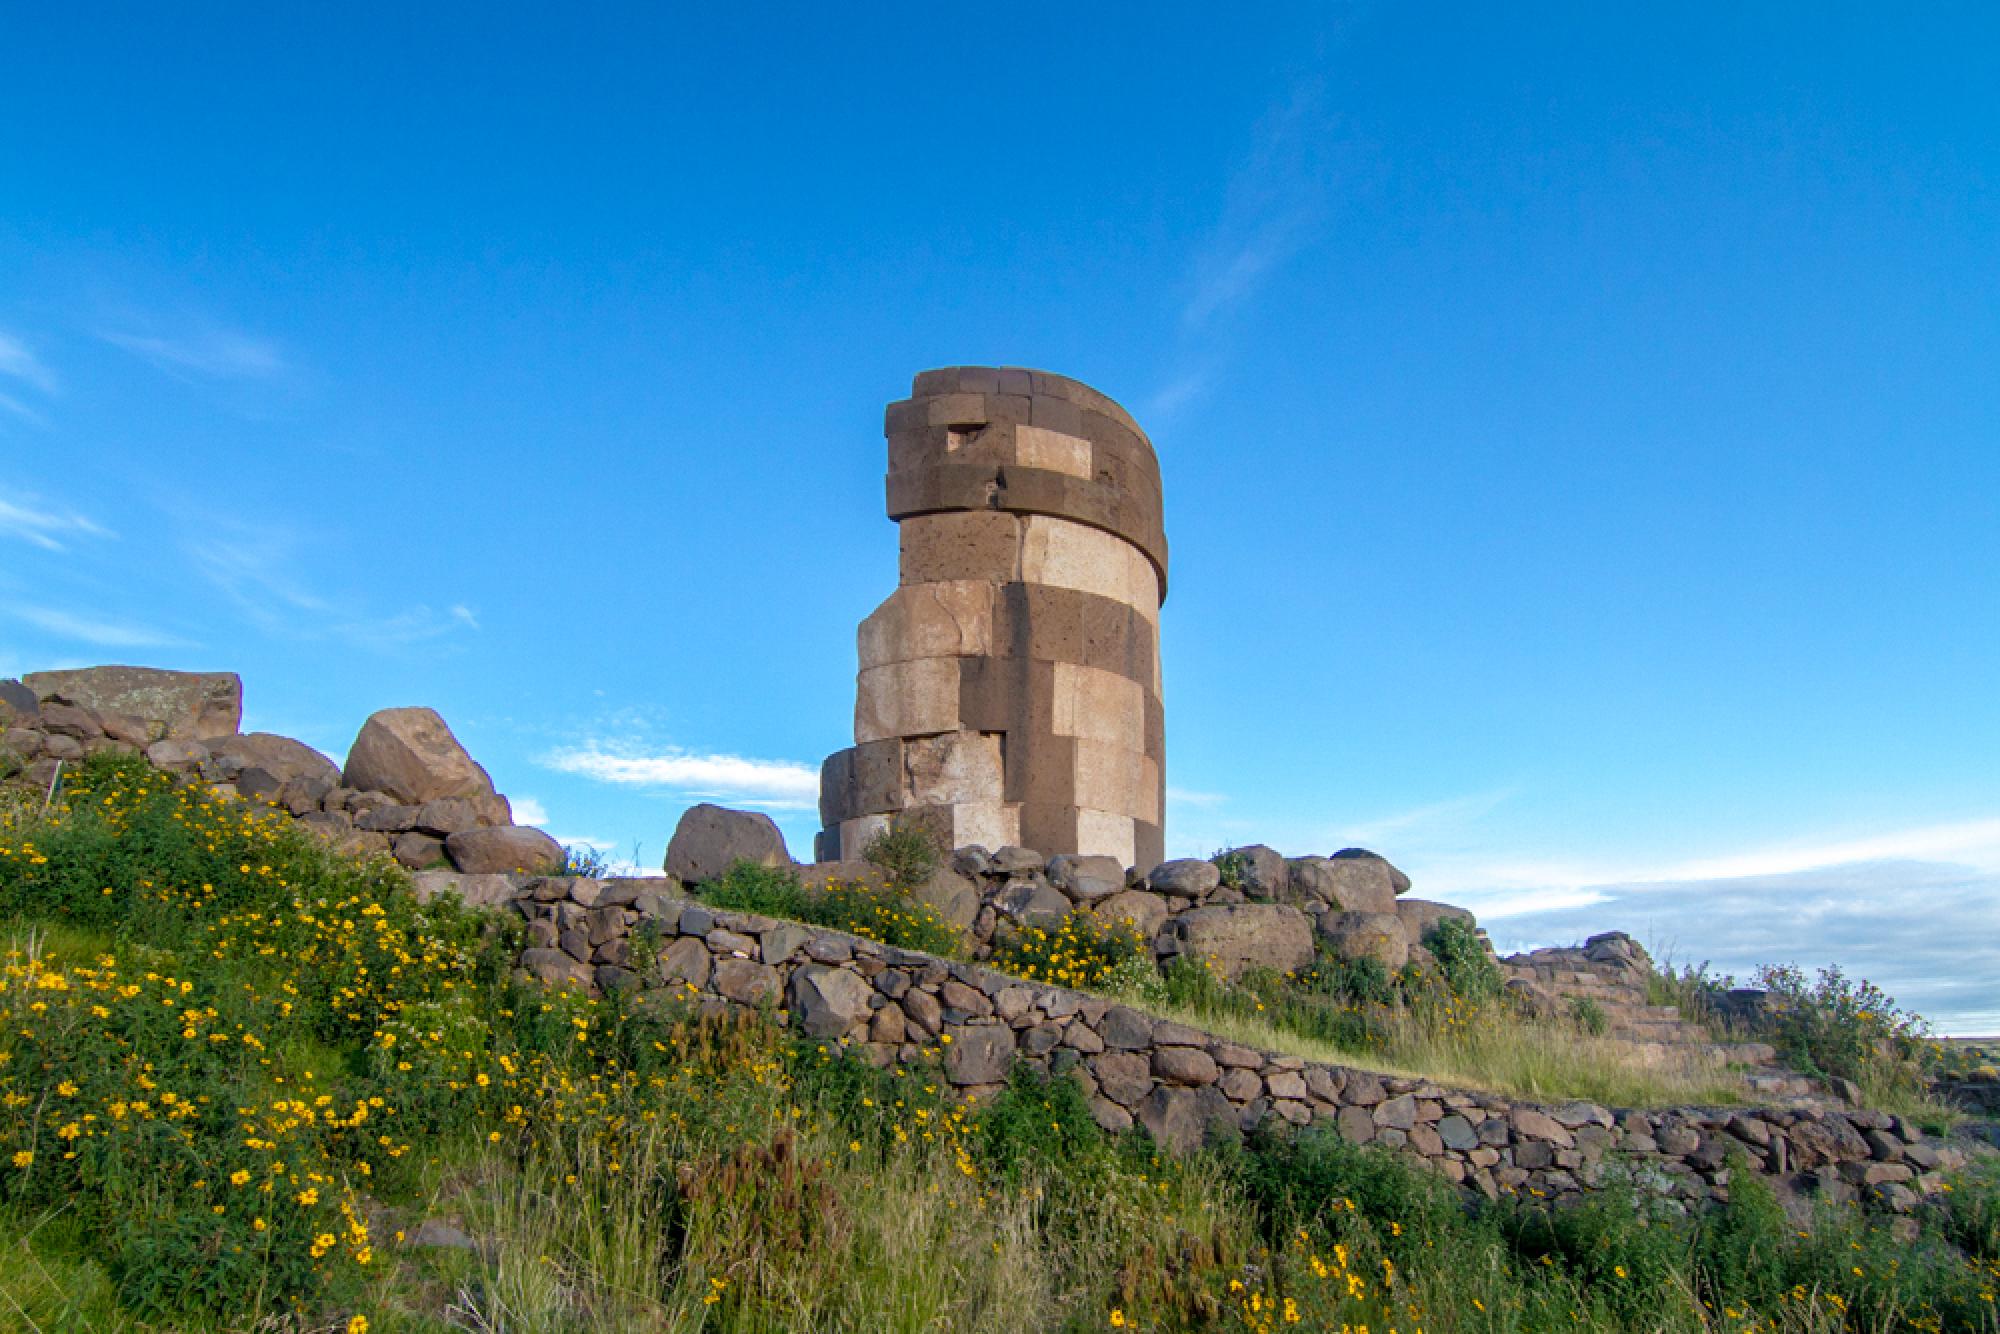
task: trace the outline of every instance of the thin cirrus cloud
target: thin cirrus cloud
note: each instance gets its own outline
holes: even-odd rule
[[[67,551],[67,542],[76,538],[106,539],[115,536],[110,530],[83,515],[59,506],[52,505],[26,493],[16,493],[11,499],[0,495],[0,536],[11,537],[51,552]]]
[[[18,392],[31,391],[42,396],[54,396],[60,387],[54,375],[23,338],[0,329],[0,380],[13,382]],[[38,426],[47,425],[47,420],[41,411],[14,393],[0,391],[0,410]]]
[[[540,762],[549,769],[610,784],[677,791],[783,810],[811,809],[816,805],[819,787],[818,770],[797,762],[753,759],[724,754],[699,754],[677,749],[648,754],[592,743],[557,751],[543,757]]]
[[[319,594],[292,571],[293,556],[300,543],[295,535],[281,528],[236,525],[185,543],[182,549],[197,572],[230,599],[253,624],[274,635],[305,640],[331,639],[379,652],[392,652],[481,629],[478,617],[471,607],[459,602],[440,610],[421,603],[389,615],[369,615]]]
[[[235,331],[210,327],[169,337],[115,329],[96,330],[99,339],[139,357],[168,374],[215,379],[266,379],[283,374],[288,368],[285,358],[272,343]]]
[[[4,610],[13,617],[57,637],[105,648],[165,647],[189,647],[189,641],[136,622],[83,615],[69,611],[30,604],[11,604]]]

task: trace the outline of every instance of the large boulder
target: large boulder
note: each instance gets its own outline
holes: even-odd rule
[[[729,809],[706,803],[689,808],[680,819],[667,851],[664,870],[687,885],[718,878],[740,859],[765,867],[788,867],[793,864],[779,830],[767,814]]]
[[[1103,855],[1060,854],[1049,861],[1046,872],[1049,882],[1077,904],[1087,904],[1118,893],[1126,888],[1125,869],[1117,859]]]
[[[58,698],[103,712],[113,712],[160,724],[166,737],[183,740],[233,735],[240,727],[242,708],[242,682],[235,673],[198,673],[129,666],[110,665],[29,673],[21,681],[42,700]]]
[[[323,781],[329,789],[339,783],[340,771],[329,758],[301,742],[275,734],[257,732],[216,739],[208,743],[210,755],[225,780],[238,781],[245,772],[258,771],[280,785],[296,780]]]
[[[1175,953],[1209,958],[1225,975],[1234,977],[1251,967],[1269,967],[1288,974],[1307,967],[1315,957],[1311,922],[1296,907],[1274,904],[1213,905],[1192,909],[1170,920],[1162,934]]]
[[[1283,856],[1268,846],[1259,844],[1232,849],[1218,857],[1218,862],[1227,860],[1234,872],[1235,887],[1250,898],[1261,901],[1283,900],[1289,881],[1288,866]]]
[[[505,826],[476,828],[450,835],[443,845],[453,867],[468,875],[519,873],[554,876],[563,870],[566,858],[562,846],[541,830],[530,827]]]
[[[1399,896],[1408,892],[1412,887],[1412,882],[1406,874],[1378,854],[1368,850],[1359,848],[1347,848],[1333,854],[1333,860],[1370,860],[1381,863],[1387,870],[1394,894]]]
[[[366,719],[349,752],[341,781],[349,788],[387,793],[403,804],[418,805],[445,797],[491,798],[495,790],[488,773],[472,759],[436,711],[421,706],[380,710]]]
[[[32,726],[39,715],[39,698],[33,690],[18,680],[0,680],[0,730],[5,730],[19,722]]]
[[[1389,913],[1395,912],[1396,894],[1389,863],[1377,856],[1332,858],[1312,856],[1295,859],[1289,864],[1290,880],[1285,899],[1315,913],[1331,908],[1338,911]]]
[[[1212,862],[1198,859],[1178,859],[1157,865],[1147,874],[1145,887],[1155,893],[1197,900],[1204,899],[1219,886],[1221,873]]]
[[[1169,915],[1168,905],[1158,894],[1140,890],[1126,890],[1100,900],[1092,906],[1092,911],[1098,922],[1107,928],[1125,931],[1135,931],[1145,942],[1151,942]]]
[[[910,896],[934,909],[948,924],[961,931],[969,929],[976,919],[981,905],[980,891],[974,882],[948,867],[940,866],[922,883],[912,888]]]
[[[1319,931],[1337,957],[1351,962],[1371,958],[1392,973],[1403,968],[1410,958],[1410,940],[1399,917],[1393,913],[1336,910],[1325,913],[1319,920]]]

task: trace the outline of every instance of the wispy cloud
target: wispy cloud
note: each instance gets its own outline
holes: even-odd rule
[[[43,394],[52,395],[58,391],[58,383],[54,375],[23,339],[5,331],[0,331],[0,375],[23,382]]]
[[[1203,808],[1219,806],[1228,801],[1225,794],[1194,790],[1170,786],[1164,791],[1167,802]]]
[[[236,522],[208,521],[202,534],[183,543],[183,550],[198,573],[221,591],[253,622],[270,633],[308,640],[332,639],[377,651],[392,651],[480,629],[478,617],[471,608],[459,602],[441,611],[422,603],[389,615],[375,615],[319,593],[294,571],[301,542],[296,534],[277,525],[254,526]]]
[[[17,492],[11,498],[0,494],[0,535],[17,538],[48,551],[59,552],[66,550],[65,540],[78,537],[103,539],[115,536],[111,531],[85,516],[62,507],[49,504],[32,495]]]
[[[671,748],[653,754],[596,741],[546,754],[539,762],[549,769],[612,784],[668,790],[777,809],[810,810],[817,802],[819,781],[817,769],[798,762],[754,759],[725,754],[706,754]]]
[[[1337,837],[1354,844],[1368,844],[1411,833],[1434,835],[1442,831],[1457,832],[1482,819],[1515,795],[1518,789],[1510,786],[1460,796],[1424,804],[1342,827],[1337,830]]]
[[[1189,293],[1181,311],[1182,328],[1194,331],[1249,301],[1285,262],[1305,246],[1327,212],[1328,172],[1325,157],[1335,130],[1324,110],[1320,86],[1309,82],[1293,89],[1286,102],[1269,110],[1255,129],[1249,154],[1228,183],[1221,219],[1195,263]]]
[[[528,826],[543,826],[549,821],[549,815],[544,805],[533,796],[516,796],[509,799],[514,824]]]
[[[28,604],[12,604],[5,608],[6,612],[17,619],[57,636],[97,646],[114,648],[188,646],[189,641],[136,622],[83,615],[74,612]]]
[[[287,372],[288,363],[275,344],[238,331],[211,326],[164,335],[121,329],[99,329],[96,335],[104,341],[139,357],[163,371],[184,378],[190,375],[210,379],[268,379]]]

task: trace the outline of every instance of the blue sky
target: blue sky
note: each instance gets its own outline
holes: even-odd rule
[[[946,7],[799,7],[750,13],[438,7],[7,8],[0,30],[0,674],[106,660],[242,672],[249,725],[296,735],[338,757],[373,708],[430,703],[550,832],[657,865],[680,809],[701,797],[767,805],[806,855],[817,761],[850,739],[855,625],[894,584],[895,530],[882,514],[880,408],[931,365],[1020,363],[1072,374],[1116,396],[1148,426],[1162,457],[1175,571],[1164,620],[1172,852],[1263,840],[1295,855],[1364,842],[1408,868],[1422,893],[1475,907],[1504,948],[1623,927],[1684,960],[1844,962],[1963,1032],[2000,1028],[2000,106],[1989,85],[2000,29],[1991,8],[1696,7],[1641,19],[1595,7]]]

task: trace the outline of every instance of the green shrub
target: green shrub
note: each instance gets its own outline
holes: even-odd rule
[[[1454,995],[1474,1006],[1484,1003],[1500,993],[1504,981],[1500,969],[1472,924],[1465,919],[1448,917],[1434,924],[1424,937],[1423,943],[1437,960],[1438,967]]]
[[[944,851],[937,840],[929,831],[914,823],[898,821],[870,841],[863,850],[862,858],[883,872],[891,887],[907,892],[914,890],[929,880],[942,862]]]
[[[1609,1018],[1603,1006],[1593,997],[1570,997],[1568,1008],[1572,1018],[1581,1029],[1593,1036],[1602,1036],[1608,1031]]]
[[[1216,867],[1220,876],[1219,886],[1237,892],[1248,893],[1250,861],[1246,854],[1239,850],[1219,850],[1209,859]]]
[[[588,845],[564,845],[564,866],[560,874],[564,876],[595,879],[610,878],[615,874],[608,855],[599,849]]]
[[[1077,1080],[1066,1075],[1050,1075],[1018,1062],[1011,1072],[1006,1089],[982,1109],[979,1117],[977,1147],[982,1162],[1005,1179],[1017,1180],[1029,1166],[1059,1173],[1078,1159],[1101,1150],[1104,1134],[1091,1115],[1088,1099]]]
[[[1871,982],[1849,979],[1838,966],[1820,969],[1811,983],[1796,966],[1765,966],[1752,981],[1769,993],[1774,1020],[1771,1037],[1785,1057],[1805,1072],[1854,1080],[1873,1093],[1917,1092],[1924,1087],[1924,1070],[1936,1051],[1922,1017],[1899,1008],[1892,998]]]
[[[706,902],[728,910],[778,917],[844,931],[895,946],[955,957],[964,951],[963,936],[934,907],[895,887],[832,880],[814,889],[803,885],[795,872],[739,860],[720,878],[694,887],[694,892]]]
[[[1130,980],[1136,973],[1151,972],[1151,949],[1137,931],[1100,922],[1094,915],[1079,909],[1071,911],[1055,929],[1025,924],[997,937],[990,962],[995,969],[1031,980],[1084,989],[1104,989],[1119,979]]]

